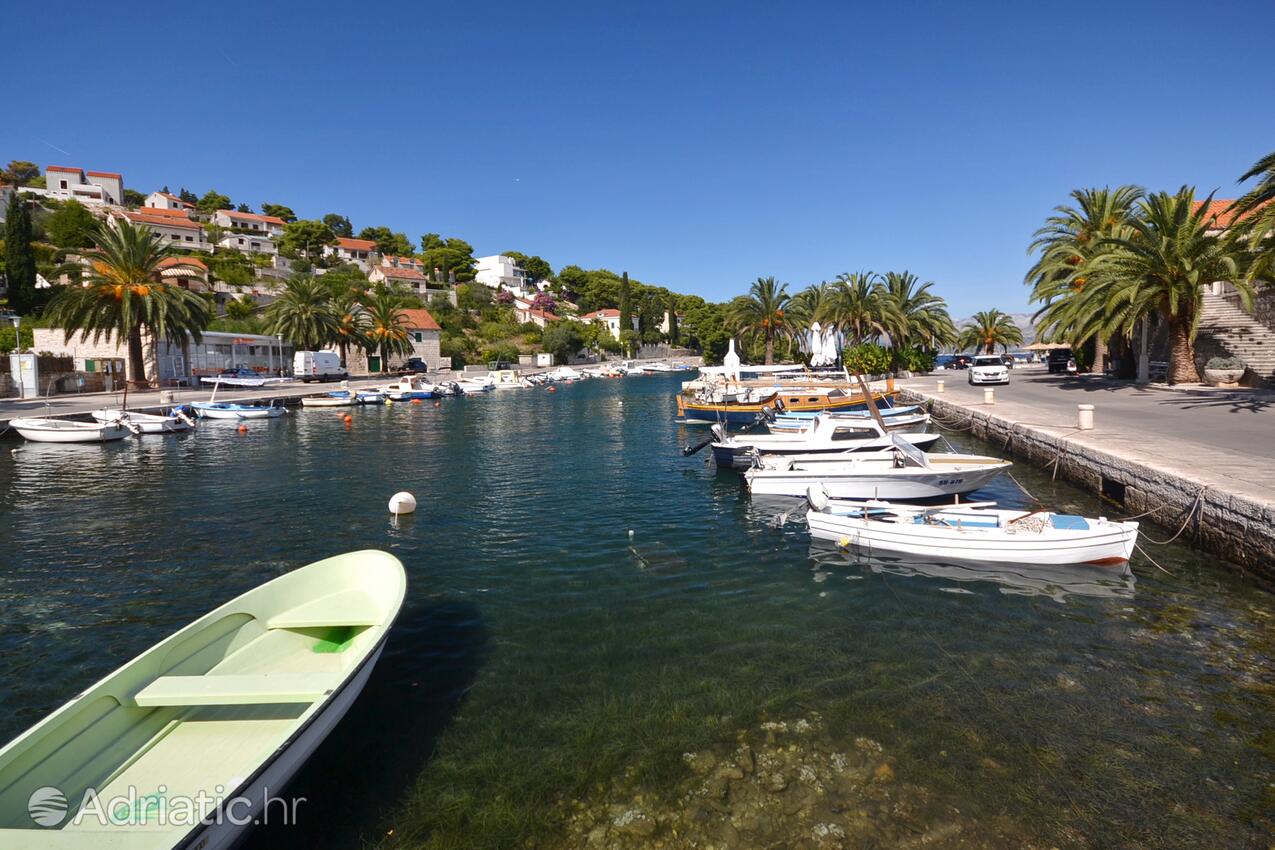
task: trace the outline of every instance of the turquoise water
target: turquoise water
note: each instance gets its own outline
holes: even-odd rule
[[[208,422],[196,434],[96,448],[0,443],[0,740],[16,735],[86,685],[211,607],[268,578],[335,552],[374,546],[394,552],[409,569],[409,599],[381,662],[360,701],[289,790],[306,798],[300,825],[255,834],[250,847],[360,846],[519,847],[587,846],[573,828],[579,812],[640,801],[663,825],[686,804],[691,772],[682,754],[724,747],[761,723],[819,714],[831,749],[869,738],[884,750],[896,812],[863,802],[868,819],[894,817],[904,798],[929,800],[911,816],[921,833],[939,817],[959,820],[963,837],[990,846],[1127,847],[1262,847],[1275,826],[1275,616],[1270,597],[1182,546],[1149,547],[1167,573],[1140,559],[1127,582],[1086,574],[995,581],[904,565],[863,565],[811,544],[791,503],[753,503],[737,479],[677,450],[702,434],[671,423],[676,376],[614,380],[356,411],[348,430],[332,411],[305,411],[240,433]],[[1079,513],[1119,512],[1021,465],[1014,477],[1045,502]],[[414,491],[421,509],[394,525],[385,508],[390,494]],[[1003,479],[985,494],[1012,505],[1027,503],[1012,481]],[[672,840],[660,830],[642,841]]]

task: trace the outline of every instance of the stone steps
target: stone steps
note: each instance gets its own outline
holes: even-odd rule
[[[1203,300],[1197,343],[1197,350],[1202,362],[1213,356],[1237,356],[1243,359],[1254,373],[1271,382],[1275,382],[1275,331],[1221,296],[1206,294]]]

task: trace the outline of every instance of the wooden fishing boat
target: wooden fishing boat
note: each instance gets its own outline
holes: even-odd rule
[[[840,388],[804,387],[760,392],[755,388],[721,400],[682,393],[677,396],[677,419],[685,424],[713,424],[718,422],[737,425],[751,424],[763,413],[866,410],[865,397],[859,392],[848,392]],[[894,396],[893,389],[882,392],[874,391],[872,398],[878,402],[890,402]]]
[[[184,627],[87,689],[0,750],[0,847],[28,850],[221,850],[234,844],[259,817],[279,816],[277,800],[265,811],[265,797],[279,798],[279,792],[351,706],[370,675],[403,600],[406,583],[402,564],[388,552],[361,551],[325,559],[264,583]]]
[[[84,443],[113,441],[122,439],[131,433],[122,423],[79,422],[61,419],[39,418],[18,418],[9,421],[9,425],[27,440],[35,442],[58,443]]]
[[[1086,565],[1118,568],[1128,562],[1136,544],[1138,523],[1067,515],[1054,512],[994,509],[990,503],[928,507],[896,505],[881,501],[841,502],[830,498],[824,486],[812,485],[806,494],[811,508],[806,517],[811,535],[857,551],[875,551],[922,557],[928,560],[1033,565]]]

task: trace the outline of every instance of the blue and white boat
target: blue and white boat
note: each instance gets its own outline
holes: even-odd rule
[[[439,394],[434,386],[409,377],[405,377],[392,384],[385,386],[381,390],[385,397],[392,401],[402,401],[421,400],[434,398]]]
[[[380,391],[369,391],[361,390],[355,392],[355,399],[356,403],[362,405],[383,404],[386,397],[384,393]]]
[[[273,404],[266,406],[262,405],[242,404],[231,402],[194,402],[190,404],[200,418],[239,420],[272,418],[282,416],[286,410],[280,405]]]
[[[817,418],[822,416],[834,420],[854,422],[874,419],[872,412],[865,410],[849,410],[826,412],[794,412],[780,413],[767,423],[769,430],[773,433],[802,433],[810,429]],[[923,430],[931,417],[918,406],[905,406],[901,407],[881,407],[878,411],[887,431],[919,429]]]

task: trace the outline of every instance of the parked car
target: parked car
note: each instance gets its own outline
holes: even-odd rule
[[[1047,370],[1049,374],[1063,373],[1068,372],[1068,362],[1074,363],[1074,355],[1070,348],[1055,348],[1048,352]]]
[[[969,355],[957,354],[959,355],[940,355],[936,360],[936,366],[948,370],[956,370],[968,368],[972,360]]]
[[[979,355],[974,357],[973,361],[968,370],[968,383],[972,385],[979,384],[1009,384],[1009,370],[999,355]]]
[[[409,373],[424,373],[429,371],[428,366],[423,359],[417,357],[413,357],[408,359],[401,371]]]
[[[246,366],[237,366],[239,367],[229,368],[222,371],[218,374],[218,377],[229,378],[256,378],[261,377],[261,374]]]
[[[1015,359],[1010,353],[1006,353],[1001,356],[1002,363],[1009,369],[1013,369],[1015,365]]]

